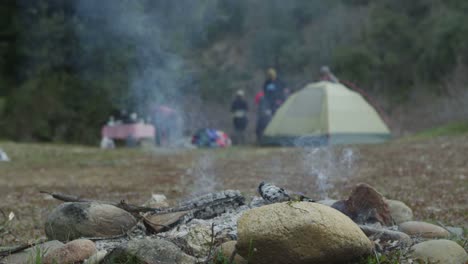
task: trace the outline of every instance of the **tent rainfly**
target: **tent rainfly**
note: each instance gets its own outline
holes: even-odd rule
[[[262,140],[263,145],[291,145],[295,146],[306,145],[378,143],[388,140],[391,136],[389,129],[376,111],[360,94],[349,89],[341,84],[326,82],[311,83],[303,89],[291,95],[277,111],[265,131]]]

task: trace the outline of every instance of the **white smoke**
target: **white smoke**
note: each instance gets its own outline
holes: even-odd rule
[[[121,53],[111,54],[110,64],[101,60],[86,71],[91,73],[91,78],[99,78],[99,71],[115,73],[114,80],[124,82],[121,89],[115,88],[115,97],[111,101],[118,107],[138,114],[139,118],[147,120],[151,117],[151,112],[157,105],[164,105],[176,110],[181,116],[184,111],[184,106],[181,99],[185,96],[183,89],[193,80],[184,60],[174,43],[185,43],[185,39],[190,39],[190,31],[181,32],[181,26],[191,20],[190,15],[183,16],[183,6],[190,7],[195,3],[184,1],[180,5],[163,1],[129,0],[81,0],[76,2],[76,12],[79,17],[76,29],[80,43],[83,48],[82,60],[93,61],[91,57],[97,51],[103,52],[121,50]],[[178,126],[174,134],[181,138],[184,130],[183,126]],[[180,42],[175,39],[178,33],[182,34]],[[180,23],[173,21],[178,16]],[[116,62],[122,61],[122,65],[118,65]],[[195,25],[192,30],[196,29]]]
[[[215,160],[213,156],[207,153],[205,153],[197,158],[192,164],[191,169],[187,170],[187,175],[193,183],[189,191],[193,196],[201,195],[221,190],[222,185],[217,176],[214,170],[214,166]]]
[[[326,146],[314,147],[304,144],[304,140],[300,140],[296,141],[296,146],[302,149],[301,158],[302,156],[303,172],[303,176],[301,180],[306,191],[307,190],[316,189],[320,199],[327,199],[336,183],[345,181],[354,175],[357,167],[356,164],[359,157],[359,152],[351,147],[346,147],[342,149],[337,149],[330,146]]]

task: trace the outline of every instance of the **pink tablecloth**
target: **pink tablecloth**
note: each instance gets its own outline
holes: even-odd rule
[[[120,124],[122,125],[107,126],[107,125],[102,128],[102,136],[107,137],[113,139],[125,139],[131,136],[136,139],[145,138],[154,138],[155,134],[155,130],[154,126],[146,124]]]

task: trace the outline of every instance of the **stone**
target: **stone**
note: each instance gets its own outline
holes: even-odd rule
[[[101,250],[99,251],[98,251],[93,255],[83,262],[83,264],[98,264],[102,262],[107,254],[107,251],[105,250]]]
[[[211,236],[212,238],[211,226],[209,222],[204,220],[196,220],[188,226],[184,231],[178,233],[173,239],[178,242],[176,244],[180,247],[187,253],[198,258],[204,258],[208,255],[211,245]]]
[[[393,221],[391,215],[389,207],[384,198],[383,195],[378,192],[372,187],[363,183],[356,186],[347,200],[338,201],[331,206],[340,211],[351,218],[355,223],[362,224],[373,223],[378,222],[385,226],[389,226],[393,225]]]
[[[142,206],[146,207],[155,208],[162,208],[169,207],[166,196],[162,194],[152,194],[151,198],[145,202]]]
[[[264,200],[268,203],[274,203],[290,201],[292,200],[291,197],[288,192],[284,189],[276,186],[276,185],[269,183],[261,182],[257,189],[258,192]]]
[[[345,215],[334,209],[324,205],[307,202],[287,202],[285,203],[277,203],[252,209],[244,213],[238,220],[238,238],[236,247],[239,254],[252,263],[264,264],[271,263],[347,263],[357,258],[371,253],[373,247],[372,243],[354,222]]]
[[[186,254],[179,248],[176,245],[166,239],[146,237],[145,238],[132,240],[114,249],[106,256],[102,262],[104,264],[134,263],[165,264],[192,264],[198,262],[195,258]]]
[[[252,208],[263,206],[267,204],[265,200],[261,197],[255,196],[253,196],[249,204],[249,207]]]
[[[62,241],[68,241],[85,237],[107,237],[121,235],[127,232],[137,223],[134,217],[129,213],[119,208],[112,205],[92,202],[84,202],[74,203],[64,203],[55,208],[49,215],[46,221],[45,228],[46,234],[49,239],[56,239]]]
[[[200,258],[206,257],[208,254],[211,246],[212,234],[210,226],[204,225],[197,225],[190,229],[185,239],[186,246],[189,247],[195,257]]]
[[[451,235],[448,231],[441,227],[436,225],[424,222],[416,221],[410,221],[402,223],[398,226],[399,231],[403,232],[413,237],[430,238],[447,238]]]
[[[184,211],[180,212],[176,212],[172,213],[155,215],[151,215],[149,214],[145,216],[144,221],[146,225],[150,227],[153,232],[157,233],[161,232],[166,231],[179,223],[185,219],[191,212],[192,211]]]
[[[44,258],[43,261],[44,264],[52,264],[56,263],[67,264],[71,264],[84,261],[90,257],[97,252],[94,242],[86,239],[78,239],[67,243],[61,247],[52,250],[47,253]]]
[[[459,245],[455,242],[448,240],[440,239],[442,240],[431,240],[427,241],[417,244],[410,248],[410,255],[413,259],[422,261],[425,263],[433,263],[456,264],[463,264],[468,262],[468,255],[466,251]]]
[[[39,257],[42,259],[49,251],[53,251],[54,249],[62,247],[64,244],[57,240],[52,240],[30,248],[20,252],[11,255],[3,259],[0,263],[11,264],[35,263],[36,263],[36,258],[39,252]]]
[[[413,221],[413,214],[412,209],[402,202],[397,200],[391,200],[387,199],[385,200],[389,207],[391,216],[395,223],[398,224],[409,221]]]
[[[119,237],[121,238],[111,239],[107,239],[99,240],[95,241],[95,244],[98,251],[104,251],[109,252],[113,249],[124,243],[128,242],[129,238],[130,237]]]
[[[231,257],[231,256],[236,249],[236,241],[229,241],[220,245],[217,249],[214,258],[214,263],[219,264],[221,264],[230,263],[228,262]],[[233,264],[248,264],[247,260],[238,254],[235,254],[234,260]]]
[[[0,162],[9,162],[10,160],[10,159],[7,154],[4,150],[0,148]]]

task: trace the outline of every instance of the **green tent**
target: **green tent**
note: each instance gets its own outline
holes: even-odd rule
[[[320,82],[309,84],[303,89],[291,95],[278,110],[265,130],[262,143],[268,145],[305,145],[372,143],[378,143],[388,140],[391,136],[388,128],[374,108],[358,93],[351,90],[342,85],[329,82]]]

